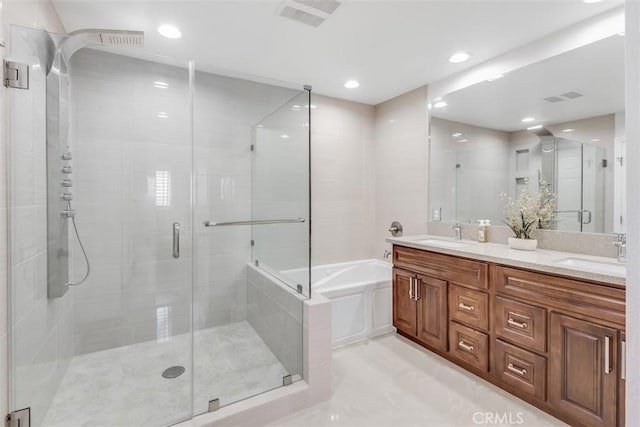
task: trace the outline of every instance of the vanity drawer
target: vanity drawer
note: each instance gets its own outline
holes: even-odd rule
[[[462,325],[455,322],[451,321],[449,325],[449,346],[451,355],[457,359],[485,372],[488,372],[488,346],[488,335]]]
[[[505,295],[532,302],[539,305],[569,311],[596,318],[624,327],[625,323],[625,290],[618,285],[598,283],[561,277],[498,265],[494,267],[492,278],[496,292]]]
[[[517,390],[542,400],[546,400],[546,367],[547,363],[546,358],[535,354],[499,340],[495,340],[495,345],[494,370],[495,374],[500,381],[510,385]]]
[[[541,352],[546,352],[546,309],[498,296],[496,295],[494,313],[494,330],[496,335],[516,344]]]
[[[488,294],[459,286],[454,285],[450,285],[448,296],[450,318],[480,329],[487,331],[488,327]]]
[[[488,287],[488,263],[458,257],[394,245],[393,250],[393,262],[395,266],[407,269],[452,282],[487,289]]]

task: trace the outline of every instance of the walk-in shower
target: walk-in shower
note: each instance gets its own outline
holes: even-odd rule
[[[286,270],[308,270],[310,262],[309,151],[312,103],[310,88],[291,89],[198,71],[193,62],[152,57],[141,48],[125,49],[81,38],[52,35],[38,30],[10,27],[9,60],[29,68],[29,89],[8,89],[10,268],[10,410],[30,409],[32,426],[91,426],[169,425],[297,381],[303,375],[302,306],[310,294],[309,276],[287,277]],[[80,286],[66,286],[85,275],[89,259],[91,273]],[[78,228],[82,244],[71,231]]]

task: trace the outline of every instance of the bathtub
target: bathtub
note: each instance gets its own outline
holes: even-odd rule
[[[393,331],[392,320],[392,292],[391,288],[392,272],[391,264],[373,259],[345,263],[331,264],[312,267],[311,272],[312,292],[316,292],[331,300],[332,320],[332,346],[336,347]]]

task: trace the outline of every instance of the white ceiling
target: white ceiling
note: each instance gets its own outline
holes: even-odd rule
[[[231,75],[246,74],[297,84],[311,84],[317,93],[369,104],[377,104],[415,88],[438,80],[620,5],[623,0],[606,0],[600,3],[587,4],[580,0],[466,0],[418,0],[410,1],[394,0],[378,1],[346,0],[329,19],[316,28],[278,16],[281,1],[265,0],[136,1],[52,0],[67,33],[84,28],[109,28],[145,31],[145,51],[183,60],[195,59],[197,69]],[[162,23],[169,23],[181,28],[183,38],[176,40],[162,38],[155,29]],[[450,64],[447,57],[460,50],[471,53],[471,59],[464,64]],[[349,90],[342,86],[347,79],[358,79],[361,84],[359,88]]]
[[[446,107],[439,109],[433,108],[431,112],[434,116],[472,125],[511,132],[539,124],[545,125],[566,122],[623,111],[625,107],[624,62],[624,38],[616,35],[508,73],[502,79],[482,82],[447,95],[442,99],[447,103]],[[585,95],[574,99],[568,99],[560,95],[572,91]],[[550,103],[543,99],[554,96],[564,100],[560,102]],[[534,117],[535,121],[528,123],[521,123],[523,117]]]

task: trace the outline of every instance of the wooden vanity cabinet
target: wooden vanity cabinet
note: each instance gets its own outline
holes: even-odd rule
[[[594,426],[615,426],[617,414],[617,353],[618,331],[612,328],[602,326],[590,321],[582,320],[556,313],[551,313],[550,344],[550,355],[551,365],[548,373],[551,379],[549,391],[549,404],[560,412],[585,425]]]
[[[428,251],[394,245],[393,302],[393,320],[398,332],[546,412],[572,425],[609,427],[624,426],[624,355],[625,295],[624,286],[580,280]]]
[[[420,342],[440,351],[447,351],[447,283],[442,280],[397,268],[393,268],[393,323],[396,328]]]

